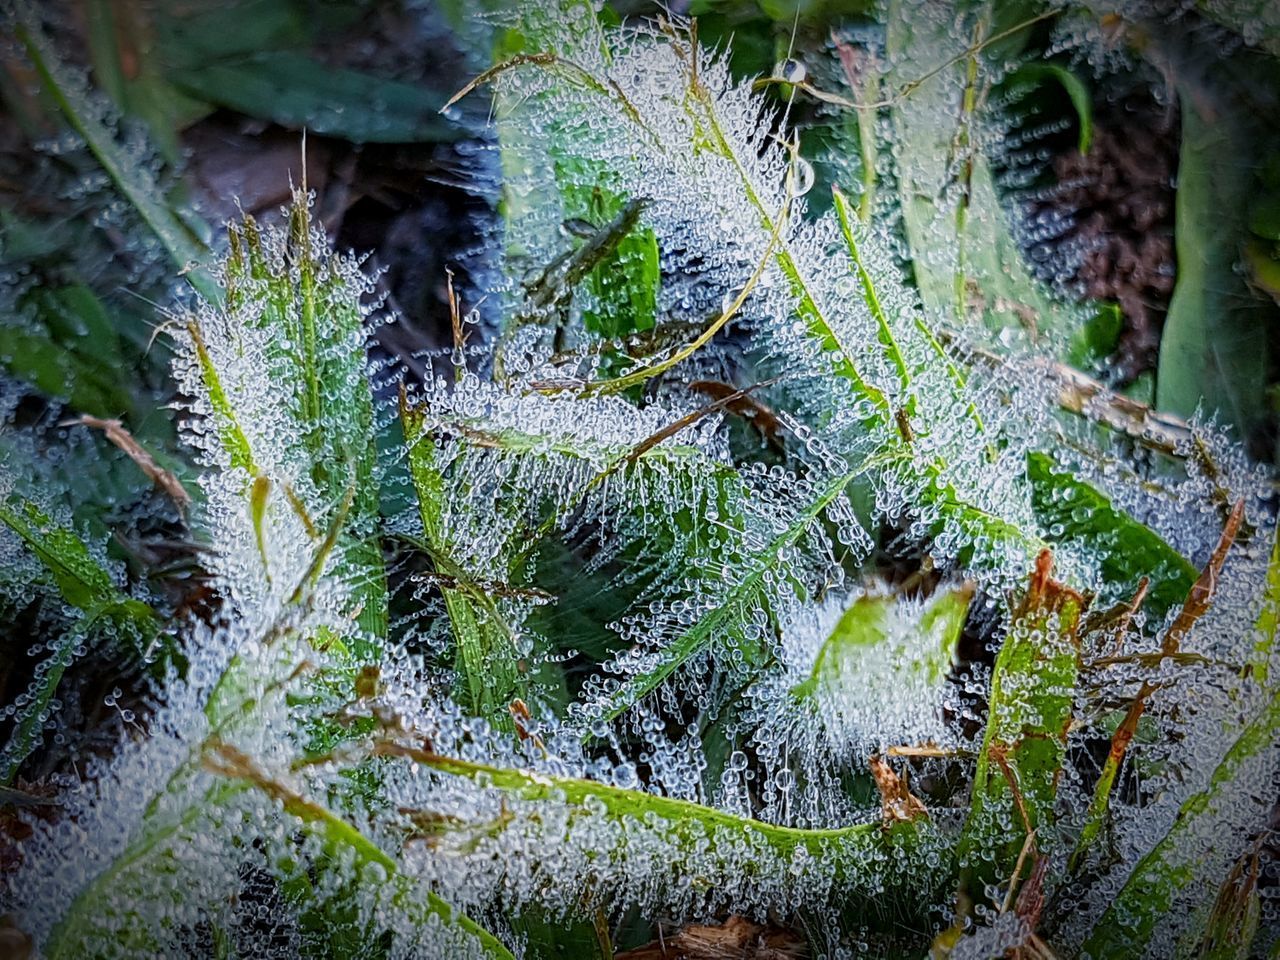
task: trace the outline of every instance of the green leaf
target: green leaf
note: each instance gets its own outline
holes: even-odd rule
[[[747,560],[743,574],[724,590],[714,608],[700,618],[688,629],[658,651],[656,663],[643,673],[627,678],[609,698],[607,704],[592,709],[592,714],[606,720],[614,720],[655,689],[686,662],[707,648],[713,639],[732,632],[733,625],[744,619],[751,608],[760,603],[767,577],[777,566],[784,551],[794,546],[811,528],[854,479],[854,472],[831,478],[815,491],[815,497],[795,513],[788,526]]]
[[[861,659],[868,648],[881,648],[889,641],[887,616],[891,607],[900,601],[894,596],[860,596],[844,613],[819,651],[809,678],[792,688],[792,695],[798,699],[815,698],[825,689],[836,690],[856,687],[861,671]],[[927,655],[911,660],[895,657],[899,670],[906,674],[922,674],[930,683],[938,685],[944,683],[953,663],[973,592],[969,586],[940,592],[931,597],[921,612],[916,627],[920,635],[930,641],[923,648]],[[898,640],[898,648],[915,650],[914,644]]]
[[[41,665],[23,706],[18,712],[10,739],[0,754],[0,784],[10,784],[20,766],[40,740],[49,705],[75,652],[96,629],[109,625],[122,632],[136,652],[144,654],[161,627],[157,615],[146,603],[128,597],[116,588],[109,573],[91,555],[86,545],[70,528],[55,523],[33,501],[14,497],[0,500],[0,522],[11,529],[46,568],[65,601],[83,613],[59,638],[51,654]]]
[[[34,24],[20,21],[15,31],[42,84],[73,130],[84,139],[90,150],[123,196],[135,209],[193,288],[207,300],[215,300],[218,295],[217,285],[203,265],[211,252],[162,196],[157,195],[154,184],[119,144],[114,134],[86,103],[80,102],[61,78],[64,67],[59,63]]]
[[[1076,112],[1078,131],[1077,150],[1082,154],[1087,154],[1091,147],[1093,136],[1092,96],[1087,85],[1078,74],[1057,64],[1046,62],[1029,62],[1018,68],[1009,80],[1013,84],[1038,84],[1048,80],[1057,81],[1068,95]]]
[[[1175,234],[1178,274],[1161,341],[1157,378],[1157,406],[1185,416],[1193,414],[1202,400],[1207,414],[1217,412],[1245,438],[1259,420],[1266,379],[1269,310],[1253,297],[1236,266],[1245,229],[1244,213],[1249,207],[1257,131],[1241,118],[1242,111],[1216,111],[1212,118],[1201,113],[1199,90],[1181,88],[1182,128],[1175,220]]]
[[[301,53],[274,50],[258,52],[242,58],[176,69],[169,74],[173,84],[190,96],[293,129],[302,129],[355,142],[413,143],[418,142],[446,142],[458,139],[462,129],[437,113],[447,98],[446,92],[328,65]]]
[[[1191,563],[1148,527],[1112,505],[1109,499],[1095,488],[1061,469],[1050,454],[1035,452],[1028,455],[1027,474],[1037,517],[1054,542],[1081,541],[1101,556],[1101,572],[1106,583],[1129,588],[1145,575],[1151,579],[1148,607],[1157,615],[1183,600],[1200,572]]]
[[[1071,722],[1078,667],[1079,646],[1076,632],[1084,604],[1082,596],[1050,578],[1052,557],[1047,550],[1038,558],[1036,569],[995,662],[990,689],[987,723],[973,784],[970,813],[958,845],[971,898],[981,903],[981,884],[1009,877],[1029,831],[1036,831],[1038,850],[1047,853],[1054,845],[1054,809],[1065,756],[1067,732]]]
[[[594,267],[583,282],[595,300],[583,315],[583,322],[588,330],[610,339],[653,328],[656,322],[657,298],[660,282],[659,250],[656,236],[650,228],[640,228],[621,239],[612,255]]]
[[[1260,709],[1239,726],[1237,737],[1216,766],[1206,787],[1185,800],[1168,832],[1138,863],[1084,944],[1082,955],[1098,958],[1135,958],[1145,954],[1145,946],[1180,896],[1192,891],[1211,891],[1203,874],[1206,861],[1206,838],[1221,838],[1211,852],[1235,848],[1240,854],[1251,844],[1248,837],[1237,832],[1233,796],[1240,787],[1240,777],[1252,771],[1251,760],[1274,747],[1280,734],[1280,686],[1273,687]]]
[[[0,521],[14,531],[46,568],[66,601],[87,614],[95,616],[110,610],[142,629],[144,633],[154,632],[156,625],[154,612],[145,604],[127,597],[116,588],[108,572],[93,558],[84,542],[69,528],[57,524],[32,501],[21,498],[0,502]]]
[[[1073,332],[1065,360],[1072,366],[1084,370],[1097,367],[1116,350],[1120,336],[1124,328],[1124,313],[1118,304],[1109,302],[1097,303],[1093,315]]]
[[[670,839],[689,844],[691,851],[701,849],[704,839],[722,831],[737,838],[747,837],[762,843],[787,860],[802,851],[826,863],[843,883],[863,879],[873,888],[902,883],[903,875],[880,875],[881,866],[895,863],[894,850],[905,851],[927,842],[932,829],[927,820],[900,822],[887,829],[876,822],[824,829],[809,829],[776,825],[732,814],[702,804],[604,784],[591,780],[542,774],[441,756],[430,752],[402,750],[403,755],[434,770],[471,779],[477,783],[527,800],[565,803],[574,807],[593,807],[612,820],[630,820],[662,827]]]

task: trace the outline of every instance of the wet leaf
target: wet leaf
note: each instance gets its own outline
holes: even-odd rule
[[[1195,567],[1148,527],[1115,507],[1103,493],[1058,466],[1050,454],[1035,452],[1028,457],[1028,479],[1032,487],[1033,501],[1039,520],[1057,542],[1082,541],[1100,553],[1102,573],[1107,582],[1121,586],[1136,583],[1143,575],[1151,578],[1150,607],[1156,614],[1181,601],[1194,582],[1198,572]]]
[[[959,843],[962,861],[969,872],[969,896],[982,898],[982,883],[1009,877],[1029,834],[1036,833],[1036,846],[1046,852],[1052,839],[1059,780],[1062,774],[1067,733],[1072,718],[1079,652],[1077,629],[1086,602],[1077,592],[1051,578],[1052,556],[1046,549],[1040,556],[993,668],[984,737],[973,784],[969,818]]]

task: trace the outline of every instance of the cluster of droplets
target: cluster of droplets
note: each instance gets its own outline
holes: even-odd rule
[[[498,103],[513,103],[510,123],[523,123],[516,151],[527,159],[527,176],[538,179],[538,164],[557,156],[561,175],[570,155],[589,175],[599,166],[611,170],[625,194],[645,202],[641,221],[657,233],[664,257],[663,307],[674,316],[714,315],[759,272],[739,315],[767,372],[777,368],[792,387],[788,396],[801,419],[823,425],[825,443],[853,467],[890,449],[900,453],[881,458],[875,473],[878,514],[934,538],[939,560],[963,559],[978,570],[1023,569],[1038,535],[1022,476],[1026,452],[1045,422],[1040,392],[1022,401],[1006,378],[962,383],[955,356],[928,330],[924,308],[902,279],[889,234],[856,222],[852,227],[868,277],[873,277],[878,308],[872,306],[835,214],[809,219],[801,192],[813,182],[789,147],[769,135],[772,119],[751,86],[733,81],[724,60],[687,45],[682,35],[641,28],[608,36],[565,37],[565,56],[598,79],[585,83],[576,71],[512,69],[498,77]],[[529,232],[521,251],[548,231],[522,218],[512,228]],[[542,181],[544,193],[557,189],[555,178]]]
[[[64,936],[95,955],[109,956],[142,949],[149,939],[155,947],[168,941],[167,924],[198,926],[201,913],[236,890],[242,850],[227,841],[225,827],[211,828],[215,805],[204,802],[217,782],[200,767],[201,752],[210,734],[231,735],[233,722],[212,729],[212,718],[224,710],[224,720],[244,719],[244,707],[291,668],[266,639],[301,617],[265,618],[261,609],[256,619],[219,625],[193,624],[185,651],[189,663],[181,678],[171,666],[163,682],[164,696],[144,721],[146,737],[124,741],[109,761],[92,761],[81,782],[58,798],[66,815],[55,822],[36,822],[34,835],[23,847],[23,868],[7,880],[6,900],[22,905],[23,926],[43,945],[51,946],[50,936]],[[266,713],[271,729],[250,725],[251,736],[288,738],[295,728],[283,703]],[[242,658],[235,685],[224,679],[234,658]],[[175,857],[176,876],[155,866],[167,857]]]
[[[287,597],[300,586],[280,571],[306,568],[321,548],[328,525],[345,512],[343,552],[352,540],[370,535],[376,515],[376,470],[372,458],[372,405],[363,349],[375,308],[368,303],[373,284],[355,259],[332,254],[322,236],[313,229],[293,238],[281,227],[245,224],[240,250],[225,262],[220,275],[229,295],[219,304],[202,303],[175,325],[176,355],[172,371],[185,401],[184,437],[207,468],[199,479],[206,496],[201,520],[218,548],[210,561],[233,601],[250,607]],[[308,210],[312,199],[298,194],[291,209],[294,222]]]
[[[798,606],[783,620],[776,667],[762,673],[748,688],[734,726],[741,730],[762,772],[758,788],[762,816],[771,821],[817,826],[867,817],[868,812],[851,805],[841,780],[852,770],[866,770],[868,758],[896,748],[930,748],[943,754],[966,743],[956,721],[964,716],[963,698],[972,683],[952,676],[956,647],[968,611],[971,587],[942,587],[926,602],[873,590],[833,595],[818,606]],[[721,784],[728,798],[747,794],[743,776],[755,778],[742,753],[738,764],[728,763]]]

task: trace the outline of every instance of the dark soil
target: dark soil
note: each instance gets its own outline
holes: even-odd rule
[[[1100,104],[1095,118],[1093,144],[1087,155],[1074,148],[1058,154],[1051,163],[1057,187],[1043,207],[1068,220],[1071,226],[1058,242],[1080,252],[1073,279],[1087,298],[1118,302],[1125,318],[1111,375],[1119,385],[1130,382],[1143,373],[1155,369],[1161,333],[1176,275],[1174,236],[1175,188],[1179,142],[1178,111],[1159,101],[1146,89]]]

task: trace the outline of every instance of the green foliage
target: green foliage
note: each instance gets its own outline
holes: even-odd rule
[[[419,141],[442,142],[457,137],[458,128],[437,115],[442,92],[392,81],[350,69],[335,68],[304,55],[285,51],[257,53],[229,62],[225,59],[175,70],[170,77],[175,87],[192,98],[293,128],[305,128],[320,134],[358,142],[410,143]]]
[[[37,504],[24,498],[12,496],[0,500],[0,523],[17,535],[43,566],[63,599],[81,614],[67,626],[40,667],[15,718],[14,727],[0,755],[0,784],[11,784],[23,762],[40,743],[51,705],[67,667],[88,643],[109,638],[133,656],[149,656],[161,625],[157,614],[148,605],[119,591],[111,576],[74,531],[53,521]]]
[[[1084,541],[1103,548],[1102,574],[1106,581],[1117,585],[1132,584],[1145,575],[1151,580],[1150,601],[1153,611],[1162,612],[1185,597],[1197,575],[1196,568],[1149,528],[1113,506],[1101,492],[1058,468],[1052,456],[1037,451],[1028,458],[1028,476],[1038,517],[1057,542]]]
[[[1208,785],[1183,802],[1173,827],[1136,865],[1109,909],[1099,921],[1083,947],[1092,956],[1121,957],[1140,956],[1153,933],[1163,921],[1178,896],[1185,891],[1198,891],[1201,896],[1212,893],[1213,888],[1204,883],[1204,858],[1185,838],[1199,834],[1214,837],[1220,835],[1231,813],[1225,798],[1239,777],[1248,773],[1250,763],[1274,745],[1275,732],[1280,726],[1280,691],[1273,691],[1261,710],[1250,717],[1211,774]]]
[[[1189,416],[1203,400],[1208,411],[1218,411],[1246,438],[1255,426],[1260,408],[1257,402],[1266,382],[1267,330],[1265,307],[1252,301],[1236,266],[1251,185],[1250,157],[1256,132],[1248,121],[1234,116],[1229,120],[1206,117],[1196,105],[1196,91],[1184,88],[1175,235],[1177,240],[1178,278],[1163,335],[1156,393],[1158,406]]]
[[[38,32],[39,27],[28,22],[17,25],[17,35],[48,94],[54,100],[69,126],[80,135],[117,188],[134,208],[173,261],[174,268],[182,273],[194,289],[207,299],[216,296],[216,287],[206,271],[209,250],[190,223],[181,217],[155,193],[155,185],[122,150],[111,130],[68,89],[61,67]]]
[[[993,671],[986,727],[974,777],[970,815],[959,843],[962,859],[967,860],[980,850],[985,854],[979,865],[969,863],[976,877],[991,883],[1010,874],[1029,835],[1034,834],[1037,849],[1049,854],[1053,848],[1059,780],[1062,776],[1067,736],[1072,719],[1079,658],[1078,628],[1085,601],[1077,593],[1050,579],[1051,556],[1044,553],[998,654]],[[969,892],[976,900],[981,894],[975,889]]]
[[[891,640],[886,633],[886,615],[894,600],[886,596],[861,597],[844,613],[823,645],[806,680],[792,688],[792,694],[799,699],[816,696],[821,691],[837,692],[857,685],[859,658],[867,647],[885,647],[888,642],[902,643],[898,637]],[[920,675],[937,687],[943,684],[954,663],[957,646],[968,611],[973,590],[962,588],[936,594],[919,614],[918,629],[927,640],[927,655],[918,660],[902,662],[899,667],[904,673]]]

